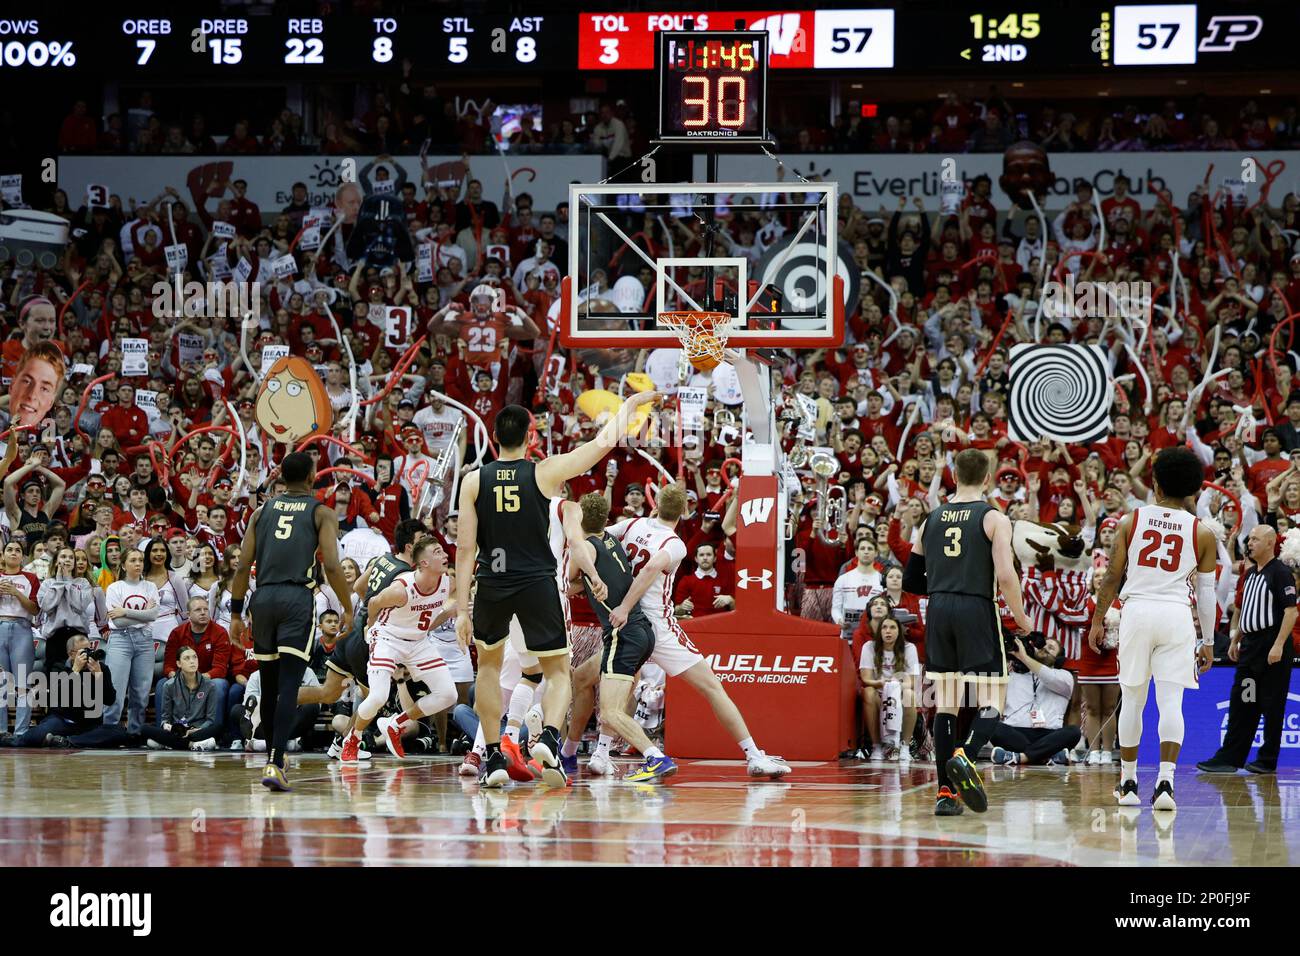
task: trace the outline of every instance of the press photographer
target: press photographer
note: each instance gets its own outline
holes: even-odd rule
[[[70,746],[66,738],[92,731],[102,726],[104,710],[115,701],[115,693],[103,649],[92,649],[91,642],[84,632],[70,627],[64,627],[51,632],[47,642],[47,653],[59,646],[67,648],[64,660],[51,662],[48,669],[50,694],[47,716],[22,735],[15,735],[5,740],[6,745],[17,747]],[[76,689],[71,686],[72,680],[78,682]]]
[[[1074,676],[1062,667],[1061,646],[1055,639],[1047,639],[1039,632],[1032,632],[1023,639],[1016,637],[1008,643],[1010,671],[1004,717],[991,735],[993,763],[1008,764],[1068,764],[1068,751],[1077,745],[1082,732],[1078,726],[1064,726],[1064,718],[1068,710],[1074,687]],[[1025,647],[1026,640],[1032,649]]]

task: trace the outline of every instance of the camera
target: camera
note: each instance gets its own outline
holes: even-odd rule
[[[1034,630],[1023,636],[1012,633],[1004,633],[1004,646],[1009,667],[1019,673],[1027,673],[1028,669],[1016,656],[1016,641],[1018,637],[1026,651],[1031,655],[1045,647],[1047,637],[1042,631]]]

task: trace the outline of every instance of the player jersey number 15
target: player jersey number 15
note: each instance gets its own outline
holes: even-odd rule
[[[518,494],[518,485],[499,485],[494,488],[496,499],[496,508],[498,512],[518,512],[520,508],[520,500]]]

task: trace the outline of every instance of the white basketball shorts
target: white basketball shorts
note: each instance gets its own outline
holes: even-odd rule
[[[1190,688],[1199,687],[1195,652],[1196,638],[1191,606],[1176,603],[1133,599],[1125,602],[1120,613],[1118,659],[1120,685],[1146,685],[1152,678]]]

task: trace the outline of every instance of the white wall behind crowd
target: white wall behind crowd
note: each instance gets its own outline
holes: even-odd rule
[[[83,203],[88,184],[103,184],[125,201],[131,196],[142,202],[156,195],[165,184],[175,186],[188,203],[190,178],[210,180],[208,167],[221,163],[220,179],[247,181],[247,197],[266,214],[277,212],[292,202],[292,186],[296,181],[306,184],[312,207],[330,206],[342,181],[343,161],[352,158],[365,193],[370,193],[376,156],[359,155],[354,157],[331,156],[215,157],[181,156],[114,157],[104,156],[66,156],[59,160],[59,183],[74,208]],[[597,182],[604,177],[605,159],[597,155],[530,156],[508,157],[508,165],[496,154],[469,157],[470,176],[483,182],[485,198],[500,204],[508,169],[515,193],[530,192],[539,211],[553,210],[568,199],[569,182]],[[414,182],[422,199],[421,167],[418,155],[386,156],[390,180]],[[442,164],[459,162],[460,156],[427,156],[431,174]]]
[[[1114,193],[1114,178],[1122,173],[1130,177],[1131,192],[1145,210],[1156,204],[1156,191],[1170,189],[1176,203],[1184,206],[1190,193],[1204,182],[1212,164],[1209,188],[1211,194],[1224,187],[1228,179],[1245,180],[1246,201],[1253,204],[1266,180],[1265,170],[1280,160],[1284,166],[1269,194],[1269,203],[1278,207],[1287,192],[1300,192],[1300,151],[1251,152],[1240,150],[1215,152],[1143,152],[1049,153],[1049,163],[1056,180],[1047,201],[1054,208],[1073,200],[1074,182],[1080,177],[1089,181],[1102,199]],[[997,184],[1002,171],[1003,154],[818,154],[783,154],[778,157],[800,176],[838,182],[840,194],[850,194],[858,207],[869,211],[883,204],[892,211],[899,198],[921,197],[929,211],[939,210],[945,160],[954,160],[957,179],[967,182],[983,173],[993,180],[993,202],[1000,208],[1007,207],[1007,199]],[[721,155],[718,164],[718,177],[721,182],[771,182],[776,176],[775,163],[763,155]],[[705,158],[697,155],[693,164],[697,182],[705,179]],[[1256,162],[1255,182],[1250,182],[1243,161],[1249,158]],[[796,178],[787,173],[786,181]]]

